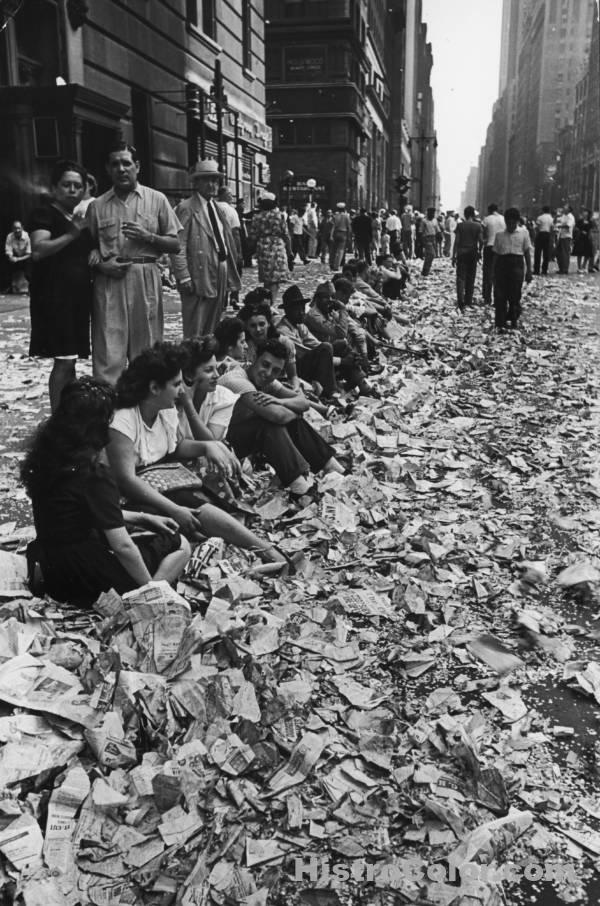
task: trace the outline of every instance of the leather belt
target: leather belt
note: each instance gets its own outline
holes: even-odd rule
[[[117,263],[123,263],[146,264],[154,264],[158,261],[156,258],[148,256],[139,256],[135,257],[117,257],[116,260]]]

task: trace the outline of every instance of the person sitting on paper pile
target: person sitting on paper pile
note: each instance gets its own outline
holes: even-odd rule
[[[228,478],[236,478],[241,470],[238,460],[222,442],[211,440],[194,440],[181,437],[175,405],[182,392],[182,369],[186,356],[176,344],[159,342],[136,357],[123,372],[117,383],[117,409],[110,427],[107,455],[121,493],[136,507],[152,510],[174,519],[184,535],[195,540],[210,536],[222,537],[226,542],[255,552],[269,562],[288,563],[288,558],[244,526],[228,513],[209,503],[195,475],[190,472],[191,483],[169,486],[169,469],[162,468],[164,479],[161,483],[161,469],[153,469],[154,486],[140,473],[143,468],[188,460],[203,456],[207,458],[209,471],[217,472]]]
[[[182,372],[183,380],[183,389],[178,401],[179,425],[181,436],[201,441],[222,440],[226,434],[236,400],[235,394],[218,384],[219,375],[216,354],[218,347],[217,340],[211,336],[186,339],[179,345],[185,356]]]
[[[179,533],[177,522],[169,516],[121,510],[117,486],[109,468],[99,460],[108,439],[109,424],[115,410],[116,396],[113,387],[102,381],[83,377],[66,385],[55,413],[38,429],[21,468],[21,478],[32,501],[36,538],[29,546],[27,554],[32,578],[35,563],[40,565],[45,591],[57,600],[82,605],[92,605],[102,593],[112,589],[123,594],[153,580],[176,581],[190,557],[190,545]],[[127,526],[142,528],[144,533],[136,537],[129,534]]]
[[[230,371],[218,380],[239,396],[233,414],[227,436],[237,455],[243,457],[261,453],[275,471],[283,486],[294,494],[305,494],[312,485],[307,473],[336,471],[343,472],[343,466],[335,459],[334,450],[301,416],[310,408],[310,401],[303,395],[285,387],[278,379],[285,369],[287,349],[278,339],[270,339],[256,349],[256,359],[244,369]]]

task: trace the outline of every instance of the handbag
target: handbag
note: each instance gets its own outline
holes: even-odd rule
[[[203,484],[201,479],[181,463],[175,462],[171,463],[162,463],[142,468],[136,474],[145,481],[154,489],[164,494],[171,491],[186,489],[201,489]]]
[[[143,468],[137,472],[138,476],[148,483],[151,487],[181,506],[195,507],[210,502],[229,513],[241,512],[255,515],[255,509],[237,500],[235,492],[226,478],[215,473],[207,473],[203,478],[197,475],[180,462],[162,463]]]

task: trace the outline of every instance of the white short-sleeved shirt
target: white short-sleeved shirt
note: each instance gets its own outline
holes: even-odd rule
[[[218,384],[214,392],[208,394],[198,410],[198,416],[203,423],[211,432],[216,440],[220,440],[226,435],[237,398],[237,394],[225,387]],[[178,414],[180,434],[186,438],[192,438],[192,434],[187,417],[184,411],[180,410]]]
[[[134,447],[136,468],[142,468],[156,463],[175,451],[179,443],[178,426],[178,417],[175,408],[161,410],[152,426],[147,426],[143,420],[138,406],[116,410],[110,426],[130,439]]]
[[[228,202],[217,201],[216,203],[223,214],[227,223],[231,229],[240,229],[241,225],[239,216],[235,208]]]
[[[528,231],[523,227],[519,227],[513,232],[504,231],[496,234],[494,242],[494,252],[499,255],[505,255],[509,254],[516,255],[524,255],[525,252],[531,249],[531,243]]]

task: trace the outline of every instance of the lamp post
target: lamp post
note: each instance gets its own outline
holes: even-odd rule
[[[286,204],[289,215],[290,199],[290,188],[291,182],[294,177],[294,172],[290,170],[286,170],[283,174],[283,178],[282,182],[286,187]]]
[[[309,190],[309,204],[312,203],[313,197],[313,192],[317,184],[315,178],[310,178],[306,180],[306,184]]]

